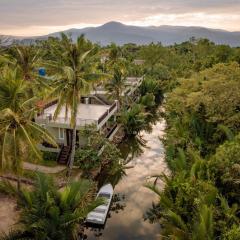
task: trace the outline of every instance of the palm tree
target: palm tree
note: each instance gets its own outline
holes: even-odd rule
[[[160,202],[156,205],[154,204],[152,209],[148,210],[146,214],[146,219],[148,219],[152,222],[160,222],[160,223],[163,228],[163,229],[162,233],[164,237],[171,239],[187,240],[191,238],[189,238],[189,234],[190,230],[189,230],[187,225],[175,207],[175,203],[174,200],[171,195],[168,194],[168,192],[161,191],[157,186],[157,182],[160,178],[165,184],[171,184],[171,179],[165,175],[164,174],[157,176],[152,176],[157,179],[154,182],[154,184],[148,182],[145,186],[149,189],[155,193],[156,193],[160,200]]]
[[[82,36],[77,39],[77,43],[73,43],[72,39],[68,38],[65,34],[62,34],[62,38],[61,43],[62,49],[59,53],[59,46],[55,53],[57,57],[55,61],[49,61],[46,66],[53,71],[57,72],[55,80],[52,85],[53,89],[50,95],[50,98],[55,97],[54,96],[58,98],[58,102],[56,110],[54,114],[54,119],[56,119],[61,109],[64,108],[66,109],[66,118],[68,115],[69,110],[70,112],[70,124],[73,131],[72,138],[71,155],[69,163],[69,170],[68,175],[70,175],[74,162],[75,151],[76,143],[77,125],[76,123],[77,119],[78,107],[81,102],[81,97],[84,95],[89,94],[93,87],[93,84],[100,82],[108,78],[110,76],[96,70],[96,62],[97,54],[96,50],[89,41],[86,41],[83,36]]]
[[[122,51],[121,47],[117,46],[116,44],[112,43],[110,47],[109,58],[108,64],[110,68],[116,64],[118,63],[120,57],[121,58],[122,56]]]
[[[9,49],[7,54],[3,54],[0,58],[0,65],[6,66],[6,65],[13,69],[17,68],[22,77],[29,85],[28,93],[30,98],[34,96],[41,96],[43,92],[47,89],[48,85],[46,78],[40,77],[38,74],[37,68],[42,65],[41,64],[42,54],[43,51],[40,52],[40,49],[38,49],[34,46],[29,46],[19,45]]]
[[[11,54],[6,54],[1,56],[0,58],[0,62],[2,62],[13,68],[13,69],[18,68],[23,77],[24,80],[29,81],[33,81],[36,77],[35,71],[37,66],[39,65],[41,58],[40,51],[36,51],[36,49],[32,46],[26,46],[22,45],[20,46],[16,46],[11,50]]]
[[[139,104],[134,104],[130,110],[128,111],[122,111],[121,115],[119,120],[121,124],[122,124],[125,131],[125,133],[128,137],[135,136],[140,133],[140,131],[147,127],[147,123],[146,121],[148,114],[149,113],[146,113],[143,105]]]
[[[19,208],[20,206],[20,218],[18,223],[20,231],[17,231],[15,236],[13,237],[14,233],[12,233],[10,237],[14,239],[33,239],[37,240],[54,239],[63,240],[67,239],[72,240],[78,239],[79,228],[79,224],[81,224],[89,212],[91,211],[101,204],[103,204],[103,200],[101,199],[94,200],[94,195],[93,195],[95,188],[92,182],[87,180],[83,180],[76,182],[72,182],[60,190],[56,186],[52,178],[43,174],[37,174],[32,191],[25,189],[21,189],[20,195],[15,188],[10,182],[5,182],[0,185],[5,186],[6,192],[17,197]],[[6,237],[3,239],[12,239]]]
[[[119,101],[120,106],[122,106],[123,102],[123,93],[125,89],[126,85],[126,70],[123,64],[119,63],[113,66],[113,76],[111,80],[105,86],[110,96],[115,99]]]
[[[29,99],[27,94],[28,90],[28,85],[19,73],[17,69],[13,70],[6,68],[0,75],[0,145],[1,156],[0,159],[0,168],[3,170],[12,170],[18,177],[18,185],[20,188],[20,181],[19,176],[22,170],[22,161],[28,157],[26,156],[32,155],[40,158],[41,156],[37,147],[37,144],[44,140],[46,140],[55,145],[55,142],[51,135],[43,128],[32,121],[35,113],[34,103],[36,99],[34,98]]]
[[[210,207],[205,204],[204,205],[200,207],[199,212],[198,220],[196,224],[192,235],[192,239],[195,240],[209,240],[214,239],[214,228],[213,211]]]

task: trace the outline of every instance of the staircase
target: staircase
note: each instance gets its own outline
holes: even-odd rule
[[[57,162],[60,164],[62,164],[67,165],[68,163],[69,158],[70,154],[71,151],[70,146],[62,146],[60,153],[59,153]]]
[[[94,97],[103,104],[106,105],[110,105],[109,101],[108,101],[101,96],[102,95],[95,94]]]

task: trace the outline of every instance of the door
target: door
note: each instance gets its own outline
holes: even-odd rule
[[[67,129],[66,131],[67,139],[67,146],[70,146],[71,148],[72,142],[72,130],[71,129]]]

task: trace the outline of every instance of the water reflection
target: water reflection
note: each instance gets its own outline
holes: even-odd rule
[[[111,183],[113,187],[114,188],[123,177],[124,176],[126,175],[125,170],[126,168],[123,163],[120,163],[108,168],[101,169],[100,173],[98,174],[94,180],[97,182],[99,190],[104,184]]]
[[[160,231],[158,224],[154,225],[144,220],[144,214],[148,209],[152,202],[156,200],[156,195],[144,187],[144,184],[150,175],[158,174],[167,171],[167,167],[164,161],[164,150],[163,145],[159,139],[164,133],[165,125],[165,121],[159,121],[154,125],[152,127],[152,132],[150,133],[145,130],[139,138],[130,139],[131,143],[125,141],[121,144],[120,148],[127,160],[127,166],[131,166],[131,168],[125,170],[115,178],[115,176],[110,177],[103,174],[100,174],[98,181],[102,183],[109,181],[114,183],[115,187],[114,192],[116,195],[112,206],[104,229],[99,230],[85,229],[85,233],[88,239],[121,240],[146,240],[144,239],[151,240],[159,239],[158,235]]]
[[[146,141],[141,134],[136,136],[133,136],[127,139],[123,140],[123,141],[119,146],[119,148],[122,153],[123,158],[125,159],[126,163],[130,162],[134,157],[137,157],[141,155],[144,151],[144,150],[147,146],[146,145]]]
[[[144,139],[142,135],[137,135],[123,140],[121,144],[118,146],[122,156],[124,162],[120,162],[114,166],[108,167],[103,168],[94,180],[98,183],[99,188],[105,184],[110,183],[111,183],[114,188],[118,183],[126,174],[126,170],[132,167],[128,165],[134,158],[139,156],[144,153],[145,148],[147,148],[147,144],[146,146],[147,141]]]

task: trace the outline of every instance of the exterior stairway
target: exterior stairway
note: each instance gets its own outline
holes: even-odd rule
[[[101,96],[102,95],[95,94],[94,97],[103,104],[106,105],[110,105],[112,104]]]
[[[67,165],[68,163],[69,158],[71,150],[70,146],[62,146],[60,153],[59,153],[57,162],[60,164],[62,164]]]

